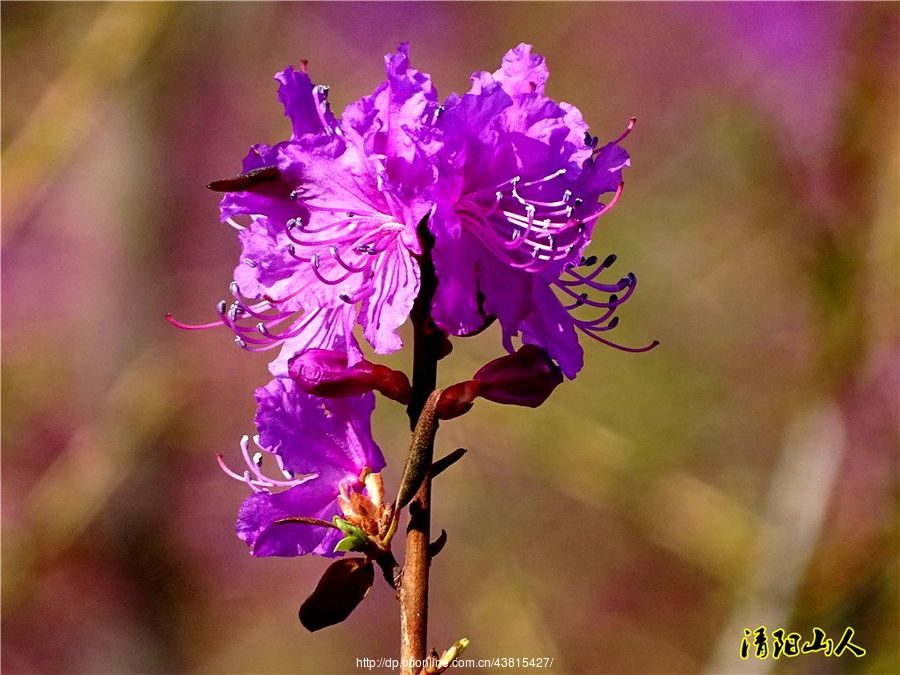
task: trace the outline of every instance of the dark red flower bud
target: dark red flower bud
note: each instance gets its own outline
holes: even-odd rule
[[[362,360],[349,367],[346,353],[334,350],[316,349],[309,349],[297,355],[289,361],[289,375],[307,393],[327,398],[351,396],[374,390],[378,391],[387,397],[405,404],[410,400],[411,388],[408,378],[403,372],[393,370],[385,366]]]
[[[446,420],[454,418],[466,413],[473,407],[474,399],[479,395],[480,383],[475,379],[455,384],[443,390],[437,406],[437,415],[439,419]]]
[[[517,352],[495,359],[484,366],[474,375],[480,384],[478,395],[497,403],[536,407],[542,404],[563,380],[562,372],[544,349],[533,345],[524,345]]]

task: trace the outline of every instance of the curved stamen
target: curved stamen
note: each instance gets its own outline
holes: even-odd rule
[[[351,276],[352,276],[353,272],[347,272],[342,276],[336,279],[328,279],[319,270],[320,261],[318,253],[314,253],[312,260],[312,269],[317,278],[323,283],[330,285],[336,285],[341,283]]]
[[[229,476],[242,482],[246,482],[255,491],[260,491],[256,488],[263,488],[279,487],[290,488],[318,477],[315,473],[303,474],[297,478],[286,480],[273,479],[266,476],[261,472],[260,468],[262,461],[262,453],[256,453],[252,458],[249,453],[249,437],[245,435],[240,440],[241,451],[249,470],[240,475],[228,467],[222,455],[217,453],[216,458],[221,469]],[[269,453],[273,452],[258,444],[258,436],[254,436],[254,441],[257,446]],[[282,472],[286,473],[279,456],[275,455],[279,460],[279,467]]]
[[[554,282],[555,286],[571,297],[580,301],[579,305],[584,305],[601,308],[620,305],[627,301],[633,293],[636,287],[637,279],[633,273],[629,273],[629,275],[620,281],[621,286],[612,290],[600,289],[603,292],[615,292],[625,289],[625,294],[620,298],[614,295],[610,296],[610,302],[600,302],[589,299],[586,293],[578,293],[567,286],[560,284],[558,280]],[[593,287],[593,283],[587,285]],[[627,280],[628,284],[624,284]]]
[[[184,330],[190,330],[194,331],[199,330],[205,330],[222,326],[224,324],[220,321],[212,322],[204,324],[187,324],[175,319],[172,313],[165,313],[165,318],[170,324],[177,328]]]
[[[526,203],[525,207],[527,218],[524,231],[515,230],[513,234],[513,240],[510,242],[503,242],[505,247],[512,249],[520,248],[525,243],[526,239],[531,232],[534,221],[535,207]],[[505,216],[510,212],[503,212]],[[511,218],[509,222],[513,222]]]
[[[580,285],[591,281],[601,273],[612,266],[618,257],[614,254],[609,254],[600,265],[587,276],[583,276],[569,268],[564,271],[577,279],[576,281],[559,279],[559,283],[567,285]],[[589,265],[593,264],[596,260],[596,256],[591,256],[587,259],[583,260],[582,264]]]
[[[575,277],[577,280],[563,279],[558,279],[554,282],[563,287],[573,288],[580,286],[587,286],[592,289],[600,292],[609,293],[618,293],[636,281],[636,277],[632,281],[633,273],[630,273],[621,279],[615,284],[605,284],[593,280],[594,275],[586,277],[572,273],[570,269],[565,271]]]
[[[345,234],[329,239],[318,240],[314,239],[309,239],[305,240],[297,237],[293,232],[299,228],[286,226],[285,232],[289,240],[295,244],[302,246],[314,246],[328,244],[328,243],[342,241],[351,235]],[[305,234],[314,234],[331,228],[329,227],[319,229],[313,232],[309,232],[301,229],[299,231]]]
[[[637,119],[636,117],[631,117],[627,126],[623,133],[615,139],[610,142],[610,144],[617,144],[626,138],[631,132],[635,126]],[[596,153],[600,151],[598,148],[595,152]]]
[[[286,226],[289,233],[292,229],[296,229],[305,234],[315,234],[348,224],[352,224],[362,218],[372,217],[365,214],[348,214],[347,217],[328,222],[320,227],[312,228],[303,224],[302,219],[298,218],[293,218],[287,221]]]
[[[295,337],[303,332],[317,314],[319,310],[308,311],[308,315],[304,314],[300,320],[289,328],[285,332],[277,334],[272,333],[270,327],[263,324],[256,324],[256,330],[263,335],[271,340],[280,341],[286,340]]]
[[[282,298],[278,299],[266,294],[263,295],[264,300],[268,302],[272,305],[280,304],[288,301],[294,298],[306,289],[303,287],[301,287],[296,290],[288,295]]]
[[[235,298],[241,305],[246,305],[245,300],[251,300],[248,296],[242,293],[239,286],[236,281],[229,282],[229,290]],[[258,302],[260,298],[255,298],[254,300]]]
[[[612,306],[604,314],[591,321],[575,319],[574,324],[584,329],[588,329],[598,331],[605,331],[614,328],[619,322],[619,316],[612,316],[618,306]]]
[[[580,326],[576,326],[590,337],[597,341],[624,352],[635,353],[642,353],[652,350],[660,344],[658,340],[654,340],[649,344],[643,347],[636,348],[632,347],[627,347],[610,341],[597,335],[593,332]]]
[[[512,183],[515,181],[517,186],[522,188],[540,184],[549,181],[566,173],[567,171],[564,167],[541,178],[519,183],[521,177],[517,176],[497,186],[498,188],[505,184]]]
[[[316,108],[321,124],[327,135],[334,135],[334,130],[327,119],[326,114],[330,111],[330,107],[327,101],[328,93],[330,89],[327,85],[316,85],[313,90],[313,94],[317,102]]]
[[[262,314],[261,311],[268,308],[273,309],[270,303],[265,300],[254,305],[247,304],[245,301],[246,297],[241,292],[236,282],[232,282],[228,287],[238,302],[233,304],[229,313],[229,318],[232,322],[236,320],[239,314],[248,315],[261,320],[270,322],[279,320],[291,314],[291,312],[278,311],[274,314]]]
[[[624,188],[624,183],[620,181],[613,196],[608,204],[604,206],[594,213],[585,216],[584,220],[598,219],[607,212],[612,209],[619,199],[620,198]]]
[[[312,260],[311,258],[303,257],[296,253],[296,248],[294,244],[289,244],[287,247],[288,254],[294,259],[300,262],[307,263],[311,262]]]
[[[532,256],[523,261],[513,259],[510,251],[506,250],[504,243],[491,225],[486,222],[480,213],[467,210],[457,210],[461,215],[468,216],[467,222],[474,227],[476,236],[496,255],[514,267],[528,271],[540,271],[547,268],[551,264],[569,254],[565,251],[562,256],[546,258],[538,258],[536,249],[532,252]]]
[[[344,261],[339,252],[336,246],[333,245],[329,247],[329,252],[336,261],[346,270],[353,273],[358,273],[366,271],[371,265],[370,258],[364,265],[360,267],[353,266]]]

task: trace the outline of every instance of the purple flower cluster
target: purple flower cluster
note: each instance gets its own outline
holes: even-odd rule
[[[339,119],[330,111],[327,86],[313,84],[305,65],[277,73],[278,96],[292,125],[292,138],[273,145],[253,145],[238,176],[209,185],[225,194],[221,204],[222,220],[238,230],[242,253],[230,288],[234,300],[218,304],[219,322],[232,330],[238,345],[249,351],[280,349],[269,368],[275,380],[257,391],[260,452],[251,457],[246,438],[242,444],[249,470],[235,475],[254,490],[241,509],[237,532],[257,555],[332,554],[337,530],[276,520],[296,516],[324,519],[346,515],[341,509],[353,493],[377,511],[381,496],[370,479],[385,463],[369,432],[375,389],[399,401],[408,396],[408,381],[364,360],[353,330],[357,324],[374,352],[383,355],[403,347],[397,330],[407,319],[420,289],[421,228],[425,222],[434,241],[430,253],[437,281],[430,315],[436,327],[452,336],[469,336],[498,321],[506,351],[515,353],[514,338],[530,348],[514,361],[490,372],[519,373],[534,365],[537,395],[502,393],[484,373],[472,380],[460,411],[477,395],[504,402],[537,406],[565,376],[573,379],[584,364],[578,332],[626,351],[645,351],[613,344],[604,335],[617,324],[616,309],[635,292],[634,274],[610,281],[599,279],[616,259],[585,256],[596,220],[618,200],[629,155],[619,144],[634,124],[614,141],[601,146],[576,107],[549,99],[544,92],[549,73],[543,58],[523,43],[506,54],[498,71],[473,73],[469,92],[440,101],[429,76],[411,67],[406,44],[385,58],[386,79],[371,94],[349,105]],[[274,454],[285,479],[266,479],[259,466],[266,453]]]

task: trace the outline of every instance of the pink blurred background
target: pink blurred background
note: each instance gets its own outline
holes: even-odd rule
[[[577,104],[601,140],[616,137],[632,114],[640,121],[626,144],[633,158],[623,199],[603,221],[591,251],[639,274],[640,288],[623,310],[617,338],[629,344],[661,339],[659,350],[635,356],[588,344],[586,370],[535,411],[480,404],[471,414],[442,426],[438,451],[464,446],[471,452],[435,485],[435,527],[447,529],[450,541],[433,566],[431,641],[440,650],[465,634],[473,643],[465,657],[553,657],[555,673],[767,672],[790,673],[900,673],[898,658],[898,141],[898,5],[894,3],[653,4],[529,3],[2,3],[2,167],[3,397],[2,668],[5,673],[353,673],[357,658],[397,655],[398,605],[382,583],[345,624],[310,635],[298,624],[296,610],[326,565],[322,559],[252,559],[232,530],[246,488],[218,471],[214,452],[237,458],[239,436],[252,432],[253,388],[266,383],[265,356],[241,353],[223,330],[190,335],[169,327],[162,314],[205,322],[226,290],[239,249],[233,231],[217,222],[217,198],[204,184],[235,173],[248,145],[287,137],[272,74],[307,57],[315,80],[329,84],[336,112],[382,80],[382,56],[409,39],[414,65],[432,75],[442,95],[467,89],[470,71],[496,68],[505,50],[525,40],[548,57],[550,96]],[[803,633],[819,625],[835,638],[851,625],[866,657],[739,660],[742,629],[762,624]],[[501,352],[493,331],[463,342],[442,365],[441,383],[458,381]],[[407,435],[402,409],[381,404],[374,424],[395,486]],[[408,351],[386,361],[408,369]]]

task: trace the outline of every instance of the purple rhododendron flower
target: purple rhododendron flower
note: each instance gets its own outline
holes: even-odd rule
[[[570,379],[582,368],[583,356],[575,328],[602,342],[618,347],[599,335],[617,324],[612,312],[633,293],[637,281],[632,273],[612,285],[597,281],[596,276],[613,262],[613,256],[588,275],[575,270],[580,265],[596,263],[596,258],[582,258],[596,220],[615,203],[622,189],[622,169],[630,164],[627,152],[617,144],[626,134],[598,149],[578,108],[566,103],[557,103],[543,94],[549,72],[542,56],[532,54],[530,45],[522,44],[505,55],[500,71],[474,73],[470,93],[449,98],[437,123],[441,143],[434,159],[440,175],[433,189],[437,208],[429,224],[436,239],[433,254],[438,280],[432,315],[441,327],[458,336],[476,332],[496,316],[502,328],[504,345],[512,353],[512,337],[520,335],[523,342],[544,347]],[[599,316],[575,318],[570,311],[583,306],[599,309]],[[606,206],[598,201],[604,193],[614,193]],[[611,296],[598,299],[590,297],[594,291]],[[557,293],[569,299],[563,304]]]
[[[276,523],[279,519],[300,516],[330,521],[335,516],[343,516],[340,497],[355,493],[365,493],[370,482],[365,480],[366,475],[379,472],[385,465],[383,455],[371,436],[370,419],[374,406],[374,395],[370,393],[338,399],[321,399],[306,393],[290,379],[277,378],[256,391],[257,409],[256,420],[259,436],[254,439],[261,451],[250,457],[249,438],[243,437],[241,445],[248,469],[242,477],[226,468],[220,456],[220,462],[228,474],[247,483],[254,491],[241,506],[237,526],[237,535],[250,546],[254,556],[334,555],[334,546],[342,536],[339,530],[299,523]],[[264,455],[273,453],[285,480],[267,478],[261,468]]]
[[[333,117],[327,103],[327,87],[313,85],[307,74],[288,68],[277,75],[279,96],[292,123],[293,139],[271,146],[255,145],[243,162],[244,177],[263,176],[238,182],[238,188],[224,197],[221,205],[222,219],[240,229],[242,256],[231,288],[236,300],[230,307],[220,303],[221,320],[232,328],[240,345],[253,351],[284,345],[280,355],[269,368],[276,375],[285,374],[289,358],[306,348],[338,349],[347,352],[352,362],[362,357],[351,331],[357,320],[376,353],[388,353],[402,346],[396,331],[409,314],[419,286],[419,268],[413,256],[421,252],[416,226],[432,207],[423,194],[436,174],[415,139],[417,129],[432,118],[437,99],[429,77],[410,67],[406,44],[385,59],[387,78],[371,95],[349,105],[339,121]],[[239,225],[235,216],[249,216],[249,225]]]

